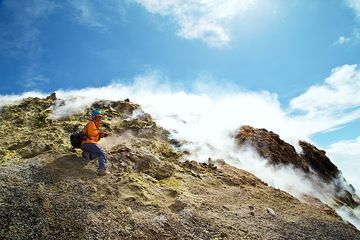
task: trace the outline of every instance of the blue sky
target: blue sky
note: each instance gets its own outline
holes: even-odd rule
[[[360,46],[360,2],[356,0],[316,0],[310,1],[288,0],[259,0],[225,1],[209,0],[207,4],[195,3],[199,1],[177,1],[129,0],[125,1],[75,0],[62,1],[44,0],[15,1],[0,0],[0,94],[17,94],[34,90],[49,92],[59,89],[76,89],[106,86],[116,80],[125,83],[131,83],[136,75],[157,71],[169,82],[176,83],[191,91],[196,80],[211,81],[221,85],[231,84],[242,90],[259,92],[266,91],[277,94],[279,101],[283,108],[296,114],[304,111],[309,115],[314,113],[298,104],[296,108],[291,108],[291,101],[305,93],[313,86],[322,85],[333,69],[340,66],[359,64]],[[334,142],[346,139],[355,139],[359,136],[360,124],[357,117],[335,126],[341,130],[312,135],[312,140],[324,147]],[[354,111],[359,106],[358,102],[349,100],[341,109],[336,108],[332,113],[345,115]],[[322,109],[332,106],[328,101]],[[331,95],[323,97],[333,98],[338,95]]]
[[[354,11],[342,1],[270,1],[264,6],[257,6],[249,10],[244,19],[234,17],[229,30],[232,39],[225,47],[210,47],[200,39],[187,40],[176,35],[178,26],[171,16],[150,13],[140,4],[130,2],[118,4],[119,11],[106,6],[113,1],[72,1],[76,4],[82,4],[93,11],[88,19],[83,19],[78,9],[66,1],[54,1],[52,6],[40,13],[30,13],[43,4],[51,5],[52,1],[2,1],[0,6],[2,37],[1,60],[1,74],[2,78],[1,93],[18,93],[34,88],[50,91],[57,88],[68,88],[103,85],[108,83],[114,78],[121,78],[125,80],[149,68],[164,71],[170,78],[187,84],[199,75],[205,73],[237,84],[245,88],[253,90],[263,89],[276,92],[285,100],[301,93],[311,85],[323,80],[334,67],[349,63],[354,64],[358,63],[359,45],[353,42],[340,45],[333,45],[340,36],[351,37],[357,23]],[[42,81],[36,77],[41,76],[49,81]]]

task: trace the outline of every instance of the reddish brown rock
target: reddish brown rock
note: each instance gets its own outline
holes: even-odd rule
[[[298,141],[302,151],[299,155],[293,146],[283,140],[276,134],[265,129],[259,129],[248,126],[242,126],[235,138],[239,147],[245,147],[247,144],[253,147],[261,157],[266,158],[270,164],[275,166],[283,164],[284,165],[290,165],[295,168],[300,169],[305,173],[311,175],[313,174],[327,183],[331,183],[335,189],[335,193],[329,193],[339,205],[346,205],[353,208],[357,207],[360,203],[355,199],[358,199],[352,186],[346,182],[338,168],[336,167],[326,155],[325,151],[318,148],[311,144],[304,141]]]
[[[295,148],[291,145],[280,139],[279,135],[265,129],[258,129],[248,126],[243,126],[235,137],[237,142],[239,146],[243,146],[249,144],[256,149],[257,152],[263,157],[269,160],[271,164],[277,165],[278,164],[284,164],[286,165],[291,164],[297,167],[302,169],[306,172],[309,172],[309,166],[296,152]]]

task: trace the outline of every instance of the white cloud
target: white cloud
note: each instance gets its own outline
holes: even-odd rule
[[[333,44],[336,45],[343,45],[349,42],[350,42],[351,39],[343,36],[340,36],[338,40]]]
[[[349,140],[345,140],[337,142],[329,146],[326,150],[327,154],[336,164],[341,170],[344,174],[349,182],[353,185],[359,195],[360,193],[360,181],[359,177],[360,163],[360,135],[357,139]]]
[[[201,0],[197,1],[191,0],[174,0],[168,1],[146,0],[134,0],[147,9],[149,12],[172,17],[179,26],[178,35],[186,39],[199,39],[205,42],[212,47],[220,47],[226,45],[231,39],[228,26],[231,21],[241,14],[247,11],[257,0],[244,0],[240,1],[236,0]]]
[[[312,86],[304,93],[290,101],[290,107],[289,111],[296,117],[292,118],[304,123],[305,124],[297,126],[309,137],[317,133],[331,131],[335,130],[350,122],[360,119],[360,71],[357,67],[357,65],[343,65],[332,70],[330,75],[323,83]],[[299,114],[298,110],[302,111]]]
[[[324,83],[312,86],[303,94],[292,100],[290,104],[293,109],[299,109],[314,114],[317,112],[326,113],[334,113],[338,111],[344,112],[346,111],[358,115],[358,112],[360,104],[360,71],[356,65],[345,65],[333,69],[330,76],[326,78]]]
[[[6,105],[17,103],[19,101],[20,101],[25,98],[32,97],[37,97],[42,98],[46,97],[46,94],[40,92],[34,91],[29,91],[31,92],[26,92],[22,94],[18,95],[0,95],[0,108]]]
[[[357,17],[360,17],[360,0],[346,0],[347,3],[349,7],[351,7],[355,12]]]

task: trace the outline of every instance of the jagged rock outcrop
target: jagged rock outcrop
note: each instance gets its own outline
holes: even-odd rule
[[[297,154],[295,148],[291,145],[280,139],[279,135],[265,129],[257,129],[250,126],[244,126],[240,128],[239,133],[235,137],[238,145],[242,146],[246,144],[249,144],[256,149],[259,154],[263,157],[269,160],[271,164],[277,165],[278,164],[291,164],[296,167],[301,169],[306,172],[309,172],[309,166],[307,162]]]
[[[303,141],[299,141],[299,144],[302,149],[302,151],[299,155],[302,160],[308,164],[309,168],[310,168],[315,171],[317,175],[321,177],[324,180],[328,182],[333,180],[334,178],[338,178],[340,174],[341,174],[339,170],[331,161],[326,155],[326,152],[317,148],[313,145],[307,142]]]
[[[304,141],[299,141],[299,144],[302,149],[302,152],[298,154],[293,146],[287,143],[280,138],[279,135],[265,129],[259,129],[248,126],[243,126],[235,136],[236,141],[240,148],[249,144],[256,150],[258,154],[264,158],[268,159],[269,163],[274,166],[289,165],[301,170],[305,173],[311,175],[311,173],[327,183],[331,183],[335,188],[335,192],[329,192],[330,195],[333,195],[335,201],[340,205],[346,205],[352,208],[358,207],[360,203],[352,186],[346,183],[339,170],[326,155],[326,152],[317,148],[313,145]]]
[[[69,141],[69,134],[83,127],[91,110],[91,107],[78,114],[57,119],[51,117],[54,105],[60,106],[63,102],[54,95],[45,99],[29,98],[19,103],[2,108],[0,114],[0,130],[7,133],[0,141],[0,239],[252,239],[360,239],[360,232],[354,227],[343,222],[333,209],[315,200],[304,203],[284,192],[270,187],[255,176],[247,172],[228,165],[224,161],[214,160],[204,163],[183,160],[186,154],[173,147],[167,131],[157,126],[151,116],[142,112],[140,106],[129,101],[98,101],[91,106],[101,108],[105,115],[106,127],[110,134],[102,143],[108,155],[108,162],[112,173],[105,177],[98,177],[96,173],[97,162],[82,160],[80,151],[71,148]]]

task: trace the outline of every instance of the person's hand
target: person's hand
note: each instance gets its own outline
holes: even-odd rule
[[[99,134],[100,138],[108,137],[106,136],[108,135],[107,132],[103,131],[100,131]]]

